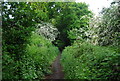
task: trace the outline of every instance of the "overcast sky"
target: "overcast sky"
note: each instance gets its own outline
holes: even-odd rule
[[[84,2],[88,4],[89,4],[89,9],[93,11],[97,16],[98,14],[98,12],[102,10],[103,7],[109,7],[111,2],[114,0],[76,0],[76,2]]]

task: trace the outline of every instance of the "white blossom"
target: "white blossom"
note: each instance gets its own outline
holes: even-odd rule
[[[47,39],[51,41],[54,41],[57,36],[59,33],[57,29],[58,28],[55,28],[52,24],[48,23],[41,22],[43,23],[35,25],[37,26],[37,28],[35,32],[39,33],[38,34],[43,36]]]

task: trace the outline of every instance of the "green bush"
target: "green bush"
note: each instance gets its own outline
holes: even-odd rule
[[[119,38],[120,34],[120,30],[119,32],[120,28],[120,15],[118,14],[119,12],[119,4],[114,4],[116,5],[112,5],[108,8],[103,8],[101,16],[95,17],[91,19],[90,18],[89,26],[87,31],[84,32],[86,32],[87,40],[92,43],[97,45],[104,46],[120,46],[120,36]]]
[[[17,73],[17,70],[18,62],[15,62],[13,56],[12,58],[9,54],[8,56],[9,53],[8,52],[4,52],[4,55],[2,57],[2,61],[3,59],[2,64],[2,78],[5,79],[18,79],[18,75],[15,73]],[[16,75],[15,75],[15,74],[16,74]]]
[[[61,60],[62,66],[63,64],[63,69],[65,74],[65,78],[68,79],[91,79],[89,80],[94,79],[117,79],[119,80],[120,78],[117,76],[120,76],[120,72],[119,74],[120,69],[119,65],[120,65],[119,59],[120,55],[110,48],[106,47],[95,46],[85,42],[81,43],[78,41],[76,41],[72,46],[66,47],[62,54]]]
[[[28,44],[26,50],[26,54],[24,56],[22,62],[21,60],[22,77],[24,79],[36,79],[36,78],[40,79],[44,77],[44,75],[50,73],[50,68],[49,68],[53,61],[59,53],[58,48],[53,45],[52,44],[50,41],[39,35],[34,33],[31,37],[30,40],[30,44]]]
[[[29,38],[29,43],[27,45],[26,49],[24,49],[25,52],[23,56],[21,56],[21,60],[17,61],[16,61],[12,55],[16,55],[14,54],[10,54],[5,48],[4,46],[3,53],[4,53],[3,56],[3,65],[2,69],[3,71],[2,73],[3,79],[40,79],[44,78],[44,75],[52,72],[50,70],[50,65],[51,65],[53,61],[59,53],[59,52],[58,48],[53,45],[50,41],[39,35],[35,33]]]

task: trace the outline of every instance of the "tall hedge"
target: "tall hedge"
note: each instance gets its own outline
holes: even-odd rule
[[[39,4],[41,4],[41,6],[45,6],[45,4],[44,3],[35,4],[37,3],[19,2],[2,2],[2,23],[3,21],[2,28],[2,38],[2,52],[2,71],[3,79],[27,79],[44,78],[41,76],[44,76],[48,70],[49,62],[51,62],[58,52],[57,48],[56,48],[47,40],[43,38],[45,37],[39,37],[39,35],[36,36],[36,35],[33,36],[32,32],[35,31],[36,27],[36,23],[40,23],[40,21],[47,21],[46,15],[44,16],[40,16],[46,12],[43,12],[44,8],[42,7],[40,8],[42,9],[37,8]],[[45,45],[40,48],[38,48],[38,42],[41,42]],[[32,49],[32,46],[28,47],[28,44],[31,44],[36,48]],[[38,59],[35,55],[33,59],[32,57],[32,55],[36,54],[39,58]],[[43,64],[41,61],[43,61],[43,58],[47,59],[43,62],[47,62]],[[47,68],[43,70],[47,70],[45,71],[39,69],[43,67]],[[51,54],[51,51],[48,50],[54,50],[53,53],[55,56]],[[48,59],[48,57],[50,52],[50,55],[51,58]],[[33,45],[34,42],[37,42],[37,44]],[[39,13],[37,12],[40,11],[44,13]],[[31,38],[35,36],[37,38]],[[46,54],[48,56],[46,56],[42,54]],[[32,39],[37,39],[33,41],[32,40]],[[30,53],[27,53],[31,51],[31,55]],[[40,64],[40,63],[44,65],[43,66],[41,65]],[[39,50],[43,49],[42,50],[42,51]],[[41,55],[42,57],[42,58],[40,57]],[[48,63],[48,65],[45,64]],[[30,49],[32,50],[29,50]]]
[[[65,48],[62,54],[61,62],[63,66],[63,70],[65,74],[65,78],[68,79],[86,79],[90,80],[95,79],[104,79],[109,80],[111,79],[120,80],[119,75],[120,77],[120,61],[119,63],[120,54],[119,54],[115,51],[112,49],[107,47],[103,47],[92,45],[86,42],[82,43],[81,43],[78,41],[71,46]]]
[[[53,45],[49,40],[45,39],[46,38],[35,33],[31,36],[30,41],[30,42],[31,43],[27,44],[26,53],[23,57],[20,63],[21,65],[21,70],[22,70],[21,74],[23,79],[43,79],[44,77],[44,75],[51,73],[50,66],[55,59],[56,57],[59,53],[59,52],[58,48]]]

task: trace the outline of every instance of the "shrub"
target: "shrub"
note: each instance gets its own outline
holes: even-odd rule
[[[104,8],[101,13],[102,13],[101,16],[94,18],[91,19],[89,23],[89,28],[86,32],[87,40],[92,43],[96,45],[105,46],[120,46],[120,41],[119,43],[120,39],[120,30],[119,32],[120,28],[120,18],[119,9],[119,5],[115,4],[117,5],[112,5],[108,8]]]
[[[65,78],[68,79],[91,79],[89,80],[94,79],[117,79],[119,80],[120,78],[118,76],[120,75],[119,70],[120,72],[120,66],[119,68],[120,62],[117,60],[119,60],[120,54],[117,53],[113,50],[109,48],[97,46],[95,46],[85,42],[81,43],[77,41],[71,46],[67,47],[66,47],[62,54],[62,57],[61,62],[63,66],[63,69],[65,74]]]
[[[22,77],[24,79],[36,79],[36,78],[40,79],[44,77],[44,75],[50,73],[50,68],[49,68],[53,61],[56,57],[58,53],[59,53],[58,48],[53,45],[52,44],[49,40],[45,39],[44,37],[39,35],[35,33],[31,36],[30,40],[30,44],[28,44],[26,50],[26,54],[24,56],[22,62],[21,60]]]
[[[58,29],[53,26],[53,25],[49,23],[41,22],[41,24],[37,24],[37,26],[36,24],[37,28],[35,32],[42,36],[43,36],[47,39],[51,41],[54,41],[57,36],[59,33]]]
[[[51,65],[53,61],[56,57],[59,52],[58,48],[53,45],[50,41],[46,39],[42,36],[39,35],[35,33],[33,33],[31,37],[29,39],[29,43],[27,45],[26,49],[24,49],[25,52],[23,56],[21,56],[21,60],[17,61],[16,61],[12,55],[16,55],[14,54],[10,54],[10,53],[6,51],[5,46],[3,50],[3,54],[4,52],[3,57],[3,65],[2,69],[3,71],[2,73],[3,79],[40,79],[44,78],[44,75],[52,72],[50,70],[50,65]]]

